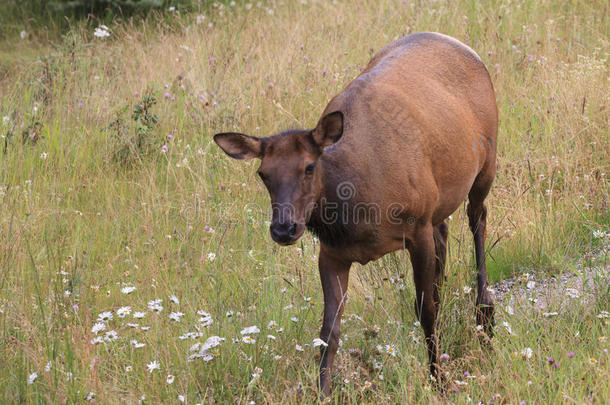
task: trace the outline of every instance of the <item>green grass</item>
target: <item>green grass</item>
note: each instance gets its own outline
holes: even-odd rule
[[[443,368],[452,383],[443,395],[430,386],[420,327],[414,326],[413,291],[408,254],[404,251],[353,269],[332,403],[459,403],[495,401],[509,403],[605,403],[609,401],[608,320],[597,316],[610,309],[607,273],[609,168],[608,97],[608,5],[602,2],[500,1],[491,6],[470,1],[386,2],[269,2],[261,7],[213,7],[201,25],[194,14],[175,15],[171,21],[112,24],[110,38],[99,40],[85,24],[77,24],[61,38],[42,32],[0,44],[0,117],[0,181],[0,403],[82,403],[92,391],[98,403],[135,403],[145,394],[147,403],[173,403],[183,394],[189,403],[301,403],[314,401],[317,361],[311,342],[318,334],[322,304],[314,240],[307,234],[295,248],[279,248],[268,238],[269,201],[263,186],[254,178],[256,163],[235,163],[210,141],[213,133],[234,130],[263,137],[285,128],[313,126],[330,98],[355,77],[373,53],[397,37],[415,31],[441,31],[468,43],[484,59],[494,81],[500,114],[498,175],[488,202],[488,267],[493,281],[526,272],[549,276],[579,269],[579,264],[607,272],[594,280],[594,295],[579,299],[556,297],[544,311],[560,313],[547,319],[527,299],[511,304],[515,314],[506,313],[506,303],[498,304],[497,335],[488,346],[481,346],[475,326],[473,293],[463,294],[463,286],[474,286],[472,239],[462,208],[450,220],[450,248],[442,311],[443,350],[452,358]],[[131,112],[149,91],[157,93],[157,124],[144,128],[131,119]],[[215,334],[226,338],[211,361],[187,361],[190,346]],[[118,340],[92,345],[92,326],[103,311],[114,311],[106,329],[118,331]],[[214,322],[195,340],[177,338],[199,326],[198,309],[210,313]],[[261,329],[255,344],[233,343],[242,329],[255,324]],[[162,298],[164,311],[134,320],[133,312],[147,311],[147,301]],[[157,148],[150,152],[129,142],[139,130]],[[124,108],[125,139],[108,127]],[[377,352],[376,345],[395,345],[397,357]],[[115,310],[130,305],[133,313],[121,320]],[[116,150],[127,145],[129,159],[116,159]],[[148,373],[146,364],[158,360],[162,369]],[[179,323],[169,319],[169,312],[185,313]],[[404,281],[404,290],[389,280],[399,274]],[[364,334],[376,324],[381,330],[375,338]],[[527,346],[533,350],[530,360],[520,354]],[[120,293],[127,284],[137,288],[131,294]],[[140,349],[130,344],[132,338],[147,344]],[[284,330],[266,329],[272,319]],[[548,364],[550,356],[560,363],[559,369]],[[27,378],[35,371],[39,377],[30,385]],[[251,384],[256,366],[263,371]],[[168,301],[171,294],[179,298],[179,305]],[[176,376],[172,385],[165,382],[168,374]],[[501,323],[510,323],[512,336]],[[599,229],[607,236],[592,236]]]

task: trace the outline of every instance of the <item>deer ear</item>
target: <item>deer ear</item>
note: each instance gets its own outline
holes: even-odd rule
[[[334,111],[322,117],[314,130],[313,129],[312,135],[315,142],[322,148],[334,144],[340,139],[343,134],[343,129],[344,119],[342,111]]]
[[[259,138],[237,133],[220,133],[215,135],[214,136],[214,140],[219,147],[229,156],[236,159],[243,159],[262,158],[263,152],[263,141]]]

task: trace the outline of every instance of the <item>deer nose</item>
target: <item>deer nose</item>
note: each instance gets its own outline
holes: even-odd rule
[[[288,244],[294,241],[297,231],[297,224],[293,222],[289,222],[285,223],[275,223],[271,225],[270,230],[272,238],[274,241],[280,244]]]

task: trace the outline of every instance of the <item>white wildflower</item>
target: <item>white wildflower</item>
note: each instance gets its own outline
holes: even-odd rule
[[[115,330],[111,330],[107,332],[106,332],[104,336],[104,340],[110,342],[118,339],[118,334]]]
[[[394,357],[396,357],[396,350],[394,345],[385,345],[385,352],[390,355]]]
[[[156,360],[155,360],[150,363],[147,364],[147,368],[149,372],[150,373],[151,373],[155,370],[161,369],[160,368],[160,363]]]
[[[249,344],[253,344],[257,341],[251,337],[252,336],[247,335],[242,338],[242,340],[243,342]]]
[[[133,340],[130,340],[130,345],[134,346],[136,348],[141,348],[146,346],[146,343],[139,342],[135,339],[131,339]]]
[[[99,336],[95,336],[90,342],[92,345],[96,345],[104,342],[103,337]]]
[[[197,311],[197,314],[201,316],[199,319],[199,323],[200,323],[202,327],[209,327],[213,322],[213,320],[210,314],[202,310],[198,310],[200,311]]]
[[[203,345],[202,344],[201,350],[206,351],[217,346],[221,344],[221,342],[225,341],[225,338],[224,338],[217,336],[212,336],[207,339]]]
[[[101,322],[98,322],[94,324],[91,330],[92,333],[96,335],[100,332],[106,330],[106,324]]]
[[[110,36],[109,30],[107,26],[103,25],[99,25],[101,26],[96,27],[94,31],[94,36],[98,37],[99,38],[105,38]]]
[[[28,383],[29,385],[33,384],[35,380],[36,380],[38,376],[37,372],[34,372],[30,374],[28,378]]]
[[[99,314],[98,317],[97,321],[100,322],[105,322],[109,321],[113,319],[113,315],[112,312],[107,311]]]
[[[313,347],[323,346],[326,347],[329,345],[326,342],[319,338],[314,338],[313,341]]]
[[[558,312],[544,312],[542,315],[547,318],[551,317],[559,315],[558,314]]]
[[[116,311],[118,317],[121,318],[123,318],[131,313],[131,307],[129,306],[125,306],[120,308]]]
[[[133,286],[126,286],[121,289],[121,293],[125,294],[129,294],[137,289]]]
[[[256,334],[260,332],[260,329],[256,326],[249,326],[251,327],[247,327],[241,330],[240,334],[245,335]]]
[[[175,321],[178,322],[179,322],[182,316],[184,316],[184,313],[180,312],[171,312],[169,316],[170,319]]]

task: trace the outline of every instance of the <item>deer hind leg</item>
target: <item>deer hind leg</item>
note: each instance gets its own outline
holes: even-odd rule
[[[487,289],[487,278],[485,258],[486,223],[487,211],[484,201],[489,191],[493,177],[493,172],[491,176],[483,172],[479,174],[469,193],[469,203],[467,208],[467,212],[469,219],[469,226],[474,238],[475,251],[477,270],[477,286],[476,313],[477,325],[482,325],[489,338],[493,336],[494,316],[494,305],[490,294]]]
[[[434,297],[437,308],[440,303],[440,298],[439,293],[445,278],[444,270],[446,262],[448,230],[447,223],[443,222],[434,227],[435,257],[435,295]]]

